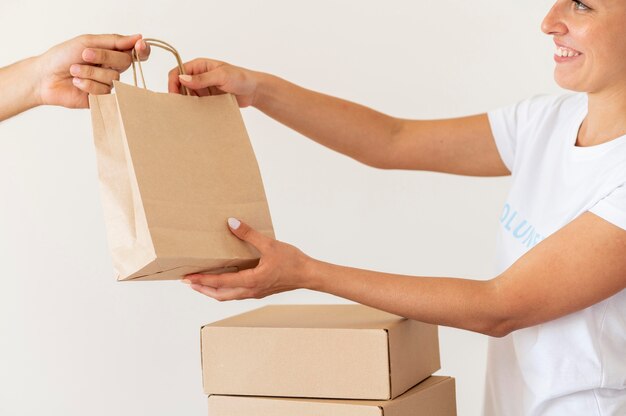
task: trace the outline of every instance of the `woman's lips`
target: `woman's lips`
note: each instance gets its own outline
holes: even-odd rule
[[[554,56],[555,61],[558,63],[562,63],[571,62],[580,57],[582,54],[581,52],[567,46],[555,42],[556,46],[556,50]]]

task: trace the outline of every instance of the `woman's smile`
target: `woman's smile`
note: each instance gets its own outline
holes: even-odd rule
[[[554,58],[557,63],[566,63],[574,61],[582,55],[582,52],[576,50],[572,48],[555,41],[556,49],[554,54]]]

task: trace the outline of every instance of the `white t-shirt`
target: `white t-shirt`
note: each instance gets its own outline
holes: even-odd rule
[[[535,245],[585,212],[589,211],[626,230],[626,135],[596,146],[575,147],[578,130],[587,113],[587,95],[581,93],[561,96],[538,96],[509,107],[493,111],[488,114],[497,147],[505,164],[512,173],[512,186],[501,216],[498,234],[497,273],[501,273]],[[486,416],[563,416],[626,416],[626,289],[613,296],[585,309],[546,323],[516,331],[502,338],[489,338],[486,392],[484,412]],[[567,286],[561,291],[567,297]]]

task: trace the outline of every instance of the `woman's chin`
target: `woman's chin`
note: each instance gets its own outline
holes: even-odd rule
[[[558,86],[564,89],[573,91],[578,92],[585,92],[586,90],[582,83],[576,80],[572,79],[572,77],[560,75],[556,70],[554,79]]]

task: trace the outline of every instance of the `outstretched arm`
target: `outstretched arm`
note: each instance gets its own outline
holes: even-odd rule
[[[256,268],[235,273],[214,276],[206,275],[190,275],[186,280],[194,290],[221,301],[234,299],[257,298],[284,291],[303,288],[325,292],[412,319],[435,324],[460,328],[497,337],[503,336],[515,330],[549,321],[593,305],[626,288],[626,231],[591,213],[585,213],[537,245],[499,276],[487,281],[452,278],[405,276],[357,269],[329,264],[310,258],[293,246],[268,238],[236,220],[229,220],[230,228],[235,235],[256,247],[261,252],[261,260]]]
[[[253,106],[276,120],[325,146],[370,166],[386,169],[424,170],[474,176],[504,176],[510,173],[500,158],[486,114],[443,120],[410,120],[395,118],[358,104],[303,88],[273,75],[250,70],[210,59],[201,58],[185,63],[184,68],[187,75],[180,76],[178,69],[171,70],[169,77],[169,91],[178,93],[182,84],[201,96],[227,92],[235,95],[241,107]]]

